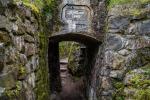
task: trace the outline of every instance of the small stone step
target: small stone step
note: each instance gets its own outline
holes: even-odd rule
[[[60,77],[64,78],[69,76],[65,74],[60,74]]]
[[[68,70],[67,67],[60,67],[60,70]]]
[[[68,64],[68,58],[64,59],[62,59],[60,60],[60,64]]]

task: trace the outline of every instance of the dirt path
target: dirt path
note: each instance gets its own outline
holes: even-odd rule
[[[68,69],[67,67],[68,63],[68,59],[61,59],[60,62],[60,72],[62,87],[62,92],[60,94],[60,100],[85,100],[84,97],[83,93],[84,91],[84,83],[82,79],[76,82],[73,81],[71,74],[70,74]]]

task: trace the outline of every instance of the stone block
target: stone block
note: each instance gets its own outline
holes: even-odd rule
[[[113,62],[112,65],[112,69],[118,70],[119,69],[123,69],[125,62],[125,57],[122,56],[118,54],[114,54]]]
[[[3,31],[0,31],[0,42],[2,42],[6,44],[6,45],[10,43],[11,41],[10,37],[8,33]]]
[[[124,44],[123,43],[123,38],[121,36],[117,35],[112,35],[108,36],[108,37],[106,41],[107,45],[106,43],[107,47],[107,49],[111,49],[112,50],[117,51],[123,48]]]
[[[121,80],[122,79],[124,75],[124,71],[120,70],[114,70],[110,72],[110,77]]]
[[[137,25],[138,26],[138,30],[140,35],[146,35],[150,36],[149,33],[150,35],[150,20],[146,20],[148,21],[143,21],[142,23]]]
[[[4,29],[8,31],[11,31],[12,27],[12,23],[10,22],[9,21],[5,16],[0,15],[0,29]]]
[[[0,87],[6,88],[7,89],[11,89],[15,87],[16,85],[16,76],[14,72],[9,72],[7,73],[1,74],[0,77]]]
[[[15,36],[13,39],[15,47],[16,47],[18,51],[23,51],[24,43],[24,38],[21,36]]]
[[[114,17],[110,18],[108,24],[109,22],[109,27],[108,25],[109,29],[109,32],[114,32],[112,33],[120,32],[124,32],[127,28],[129,24],[129,18],[128,17],[124,17],[118,16],[120,17]]]
[[[35,41],[34,37],[30,36],[32,35],[27,35],[27,33],[24,37],[25,42],[34,43]]]
[[[26,43],[25,46],[25,54],[27,57],[31,56],[35,54],[37,50],[35,46],[36,45],[31,43],[30,45],[30,43]]]

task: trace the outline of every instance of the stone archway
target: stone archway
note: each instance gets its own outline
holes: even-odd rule
[[[86,63],[86,67],[85,71],[86,70],[84,74],[86,77],[86,83],[89,83],[87,84],[86,85],[86,91],[88,91],[88,85],[90,85],[90,79],[89,77],[91,76],[91,72],[94,62],[95,55],[97,52],[97,50],[99,46],[101,43],[97,40],[94,38],[87,35],[86,35],[75,33],[68,34],[70,33],[66,34],[56,35],[49,38],[49,42],[48,55],[49,71],[50,75],[50,85],[51,93],[61,92],[61,87],[62,89],[61,85],[60,70],[59,51],[59,42],[64,41],[72,41],[84,44],[86,47],[87,58],[85,59],[87,59]]]

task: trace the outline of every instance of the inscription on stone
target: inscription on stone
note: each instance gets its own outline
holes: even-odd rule
[[[67,9],[65,13],[65,15],[66,19],[70,19],[76,21],[85,21],[87,18],[87,12],[85,10],[81,9],[77,9],[71,8],[73,9]]]
[[[88,29],[90,22],[90,9],[88,7],[84,6],[67,6],[65,7],[64,8],[62,14],[62,18],[68,25],[68,27],[67,28],[71,31],[79,32],[80,31],[84,31],[88,30]]]

